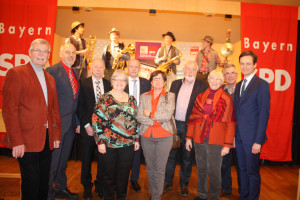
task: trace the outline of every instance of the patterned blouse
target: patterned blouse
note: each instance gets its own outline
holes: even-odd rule
[[[136,101],[134,97],[130,95],[129,96],[128,102],[120,102],[115,99],[109,91],[100,97],[95,108],[94,113],[92,117],[92,123],[95,133],[94,137],[97,145],[102,144],[106,144],[107,147],[114,148],[119,148],[134,145],[135,141],[139,141],[139,137],[138,132],[139,128],[139,124],[136,117],[137,113]]]

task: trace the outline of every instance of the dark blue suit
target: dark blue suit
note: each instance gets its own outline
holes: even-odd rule
[[[260,153],[256,154],[252,154],[252,147],[254,143],[263,145],[266,139],[267,139],[266,132],[269,116],[270,104],[270,91],[268,83],[255,75],[254,75],[241,97],[240,93],[242,81],[237,83],[234,98],[234,102],[235,114],[237,122],[235,139],[236,143],[236,149],[239,163],[241,179],[241,183],[240,190],[241,188],[240,199],[243,200],[254,200],[259,199],[261,181],[259,171],[259,163]]]
[[[65,70],[61,62],[46,69],[47,72],[55,79],[59,104],[60,113],[61,117],[61,140],[60,147],[54,150],[52,154],[51,168],[50,173],[49,182],[49,186],[48,199],[53,200],[55,194],[53,188],[53,183],[55,183],[55,192],[58,192],[66,188],[67,188],[67,178],[65,173],[67,165],[67,161],[70,155],[75,137],[75,130],[77,125],[79,125],[79,120],[77,119],[76,112],[78,100],[79,88],[75,98],[74,99],[72,87],[68,75]],[[78,80],[78,77],[75,78]]]
[[[133,182],[137,181],[139,178],[140,159],[141,152],[141,148],[138,148],[140,149],[134,152],[134,156],[132,165],[131,172],[130,181]],[[150,80],[144,79],[146,78],[139,77],[140,85],[140,95],[151,90],[151,85],[149,81]],[[128,83],[125,89],[125,92],[129,93],[129,90]]]

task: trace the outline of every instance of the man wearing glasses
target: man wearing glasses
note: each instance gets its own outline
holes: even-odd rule
[[[49,175],[51,160],[51,150],[59,148],[61,137],[61,125],[58,100],[57,95],[55,81],[48,73],[43,70],[50,56],[50,45],[45,39],[36,39],[31,44],[28,55],[32,58],[28,64],[10,69],[7,73],[3,87],[3,117],[6,128],[6,135],[2,142],[12,149],[12,156],[18,159],[21,173],[22,184],[21,188],[22,192],[22,199],[43,200],[47,200]]]
[[[223,158],[221,170],[222,186],[222,190],[220,194],[218,195],[221,197],[229,195],[233,194],[232,193],[232,186],[231,165],[231,160],[233,159],[235,164],[238,178],[238,185],[240,185],[240,169],[239,169],[237,157],[235,148],[232,148],[227,155],[226,154]],[[223,72],[226,85],[223,86],[224,91],[231,95],[233,99],[236,83],[237,82],[238,72],[236,66],[232,64],[229,64],[224,66]],[[240,188],[238,191],[240,192]]]

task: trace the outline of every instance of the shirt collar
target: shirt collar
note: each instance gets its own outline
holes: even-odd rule
[[[247,80],[247,83],[249,83],[252,79],[256,73],[257,71],[257,69],[255,69],[253,73],[246,78],[243,78]]]
[[[38,72],[43,71],[43,68],[40,68],[36,66],[30,61],[31,66],[33,67],[34,71]]]
[[[72,69],[72,65],[71,67],[69,67],[63,63],[62,59],[61,62],[66,71],[68,72]]]
[[[149,92],[145,93],[147,94],[154,95],[154,89],[152,88]],[[161,92],[161,95],[166,96],[164,87]]]
[[[94,84],[97,80],[98,81],[92,74],[92,81]],[[100,83],[102,82],[102,78],[99,79]]]
[[[193,82],[189,84],[185,83],[185,78],[183,78],[182,81],[183,84],[189,86],[190,86],[194,85],[196,78],[192,81]]]

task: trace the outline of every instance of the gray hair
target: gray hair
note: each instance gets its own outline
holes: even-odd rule
[[[30,46],[30,49],[28,50],[32,51],[33,47],[35,44],[48,45],[49,49],[49,54],[51,52],[51,48],[49,42],[47,40],[40,38],[33,40]]]
[[[228,64],[224,66],[223,71],[222,69],[223,75],[225,73],[225,69],[230,68],[234,68],[235,72],[237,73],[238,72],[237,67],[233,64]]]
[[[117,70],[113,73],[111,77],[111,81],[115,79],[116,77],[123,76],[125,79],[127,84],[128,80],[128,77],[126,71],[119,69]]]
[[[198,66],[196,62],[192,60],[190,60],[186,62],[183,68],[184,69],[188,66],[192,65],[196,67],[196,70],[198,70]]]
[[[218,69],[214,69],[216,70],[211,71],[208,76],[208,81],[210,78],[210,77],[214,75],[215,76],[219,77],[221,80],[221,84],[225,83],[224,82],[224,76],[222,72]]]
[[[63,48],[68,45],[73,46],[75,49],[76,51],[76,47],[71,43],[66,43],[62,45],[61,44],[60,51],[61,53],[63,49]]]

